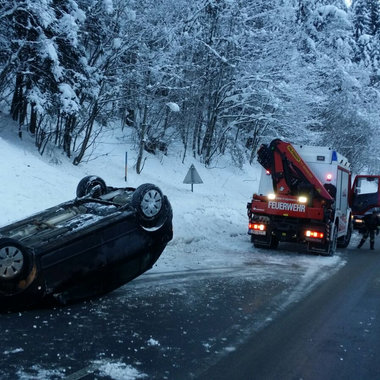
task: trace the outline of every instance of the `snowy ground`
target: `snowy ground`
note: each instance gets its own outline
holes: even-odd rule
[[[246,205],[258,185],[259,175],[259,167],[247,166],[240,170],[225,161],[217,163],[215,168],[208,169],[189,157],[183,165],[181,161],[181,150],[174,155],[157,157],[148,154],[143,172],[139,176],[134,172],[135,154],[131,143],[119,136],[108,136],[98,147],[99,153],[93,155],[90,161],[75,167],[62,153],[56,153],[53,159],[50,155],[40,156],[27,137],[21,142],[16,135],[16,126],[13,133],[4,126],[13,122],[3,115],[0,119],[0,150],[2,158],[0,162],[0,193],[3,211],[0,215],[0,226],[27,216],[67,200],[74,198],[77,184],[83,176],[95,174],[103,178],[111,186],[136,186],[147,182],[157,184],[168,197],[173,207],[174,215],[174,237],[154,270],[180,270],[214,266],[218,267],[239,264],[254,253],[247,234],[247,224]],[[189,185],[183,184],[183,180],[192,163],[194,164],[203,181],[201,185],[195,185],[192,193]],[[126,151],[128,151],[128,182],[124,181]],[[330,259],[323,259],[324,263]],[[314,256],[310,260],[315,261]]]
[[[148,154],[144,169],[141,175],[137,175],[133,167],[135,156],[132,145],[125,139],[110,136],[100,148],[100,153],[94,155],[93,160],[75,167],[59,152],[53,160],[47,156],[41,157],[35,150],[29,139],[19,141],[15,133],[9,133],[5,128],[5,124],[10,122],[7,117],[0,120],[0,150],[3,158],[0,163],[0,178],[3,185],[0,189],[0,195],[3,202],[3,211],[0,216],[0,225],[6,224],[67,200],[74,198],[77,184],[82,177],[92,174],[100,176],[111,186],[137,186],[146,182],[157,184],[169,198],[174,210],[174,238],[157,266],[157,270],[174,270],[213,265],[230,265],[232,260],[238,263],[241,258],[230,253],[245,251],[248,247],[246,205],[257,186],[259,173],[258,168],[250,167],[240,170],[229,166],[228,162],[218,163],[216,168],[207,169],[195,160],[189,159],[182,165],[180,150],[176,155],[156,157]],[[183,181],[192,163],[205,183],[194,186],[194,192]],[[128,180],[126,185],[124,178],[126,150],[128,153]],[[228,252],[227,258],[223,253]]]
[[[169,244],[153,269],[136,280],[135,291],[147,279],[161,274],[164,280],[171,273],[179,274],[205,270],[222,271],[226,268],[240,268],[250,266],[243,272],[236,272],[260,282],[273,277],[277,267],[287,268],[283,272],[297,274],[297,283],[275,309],[279,311],[304,296],[325,278],[333,273],[345,263],[344,255],[339,253],[331,258],[308,255],[301,250],[298,254],[280,250],[275,253],[254,249],[247,234],[246,204],[258,185],[259,168],[248,166],[241,170],[234,167],[224,160],[211,169],[206,169],[198,162],[189,158],[182,164],[180,150],[169,156],[156,157],[148,155],[142,175],[137,175],[134,170],[135,155],[132,144],[126,138],[108,135],[98,147],[98,153],[88,162],[75,167],[60,153],[40,157],[27,137],[21,141],[7,127],[11,122],[6,116],[0,116],[0,170],[2,209],[0,216],[0,225],[4,225],[75,197],[76,185],[82,177],[92,174],[100,176],[111,186],[136,186],[148,182],[158,185],[168,197],[173,207],[174,238]],[[140,374],[127,363],[110,363],[106,361],[98,365],[102,372],[114,379],[139,378]],[[190,165],[194,164],[204,183],[194,186],[194,193],[189,186],[182,183]],[[124,182],[125,164],[124,159],[126,150],[129,158],[128,183]],[[50,379],[54,374],[37,370],[39,379]],[[4,355],[11,355],[18,352],[22,347],[5,348]],[[19,379],[29,378],[27,373],[19,373]],[[154,339],[147,343],[148,347],[155,344]],[[268,318],[274,317],[273,313]]]

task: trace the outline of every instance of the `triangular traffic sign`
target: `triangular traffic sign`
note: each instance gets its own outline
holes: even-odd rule
[[[191,184],[191,191],[193,191],[193,184],[202,184],[203,182],[200,176],[195,168],[193,164],[192,164],[187,173],[184,180],[183,179],[183,183],[187,184]]]

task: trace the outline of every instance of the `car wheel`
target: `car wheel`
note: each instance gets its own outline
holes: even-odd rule
[[[136,209],[140,222],[141,226],[148,228],[159,228],[164,224],[170,212],[168,208],[168,202],[158,187],[152,184],[143,184],[135,190],[132,196],[132,206]]]
[[[107,192],[107,188],[105,182],[102,178],[95,176],[86,176],[79,182],[77,187],[76,194],[77,197],[80,198],[87,196],[91,196],[93,198],[99,198],[99,197]]]
[[[19,279],[24,277],[27,271],[30,262],[29,255],[26,248],[19,243],[13,239],[4,238],[0,240],[0,282],[11,282]]]

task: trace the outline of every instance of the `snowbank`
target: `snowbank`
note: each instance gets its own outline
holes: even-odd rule
[[[225,161],[218,162],[218,166],[208,170],[198,162],[189,158],[183,165],[181,159],[181,152],[159,157],[147,154],[144,169],[140,175],[136,174],[133,167],[136,158],[133,146],[126,138],[119,134],[104,136],[91,160],[76,167],[61,153],[55,153],[54,160],[48,154],[41,157],[28,139],[21,140],[13,133],[5,125],[11,121],[3,116],[0,120],[0,147],[3,159],[0,163],[0,177],[3,185],[0,189],[3,211],[0,215],[0,225],[4,225],[75,197],[76,186],[82,177],[92,174],[100,176],[111,186],[136,186],[147,182],[157,184],[168,197],[173,207],[174,217],[174,238],[158,262],[156,269],[163,270],[185,269],[196,266],[229,265],[235,260],[240,261],[237,252],[253,253],[247,232],[247,224],[246,205],[257,186],[259,175],[259,168],[247,167],[242,170],[232,167]],[[192,186],[182,183],[192,163],[204,182],[199,185],[194,185],[194,192],[190,191]],[[125,183],[125,154],[128,150],[128,179]]]

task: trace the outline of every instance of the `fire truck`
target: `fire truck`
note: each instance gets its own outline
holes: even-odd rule
[[[258,161],[263,168],[258,193],[253,195],[252,199],[247,205],[249,221],[249,234],[255,247],[264,248],[276,248],[280,242],[287,242],[306,243],[308,251],[327,256],[333,255],[337,247],[347,247],[350,241],[352,230],[352,218],[350,205],[351,187],[351,175],[350,164],[347,159],[336,151],[327,147],[295,145],[276,139],[269,144],[262,145],[258,151]]]

